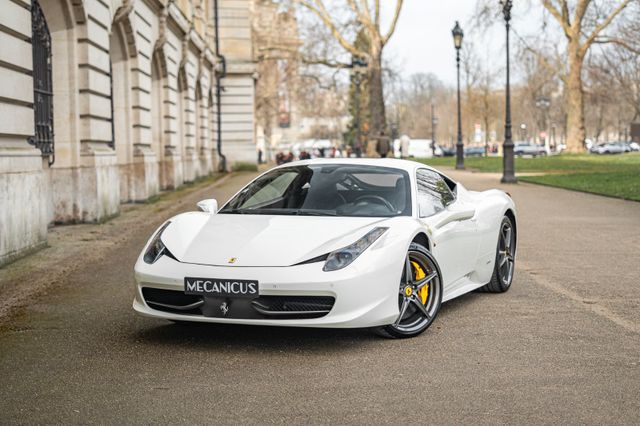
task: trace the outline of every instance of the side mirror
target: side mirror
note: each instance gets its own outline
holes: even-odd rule
[[[213,199],[206,199],[197,203],[198,208],[202,211],[210,214],[214,214],[217,213],[218,209],[218,205],[217,200]]]

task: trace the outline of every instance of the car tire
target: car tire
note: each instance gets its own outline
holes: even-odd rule
[[[439,311],[442,301],[443,288],[441,271],[435,258],[425,247],[416,243],[411,243],[405,259],[405,265],[411,266],[411,272],[407,276],[407,266],[404,267],[399,289],[399,304],[400,314],[395,323],[375,328],[374,332],[380,336],[387,338],[408,338],[417,336],[426,330],[434,321]],[[420,290],[416,290],[418,286],[426,288],[426,301],[422,302]],[[408,293],[404,293],[408,286],[413,289]],[[423,308],[419,307],[418,303],[422,304]],[[407,307],[402,309],[405,302]],[[420,285],[424,280],[425,284]]]
[[[515,259],[517,236],[517,231],[512,221],[508,216],[504,216],[500,226],[494,266],[490,282],[477,290],[481,292],[498,293],[506,292],[511,286],[515,270]],[[508,248],[505,249],[506,242],[505,239],[505,229],[510,229]],[[506,257],[506,265],[502,263]],[[509,271],[505,270],[509,267]]]

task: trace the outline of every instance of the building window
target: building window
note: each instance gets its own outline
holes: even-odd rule
[[[49,165],[53,165],[54,159],[53,97],[52,84],[52,55],[51,36],[42,10],[37,0],[33,0],[31,9],[32,21],[32,44],[33,66],[34,106],[35,136],[28,139],[30,144],[41,150],[43,157],[48,157]]]

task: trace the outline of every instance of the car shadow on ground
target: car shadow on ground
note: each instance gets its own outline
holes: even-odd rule
[[[363,345],[398,342],[402,340],[385,339],[375,334],[374,329],[331,329],[296,327],[251,326],[228,324],[200,323],[192,322],[174,323],[151,319],[141,319],[142,323],[130,337],[138,343],[157,345],[182,347],[187,346],[211,350],[222,348],[226,350],[254,348],[263,351],[281,352],[285,350],[297,350],[302,349],[315,351],[338,350],[348,350],[355,347],[361,348]],[[464,315],[468,305],[480,302],[484,295],[479,293],[469,293],[442,305],[439,315],[431,328],[438,326],[438,321],[451,316]],[[428,330],[417,338],[428,340],[435,334]]]

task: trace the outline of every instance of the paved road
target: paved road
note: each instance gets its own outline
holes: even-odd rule
[[[405,423],[636,424],[640,415],[640,288],[637,278],[640,274],[640,204],[537,186],[523,184],[509,188],[519,207],[520,241],[518,267],[512,289],[503,295],[471,294],[445,304],[432,328],[418,338],[400,341],[382,340],[365,331],[347,331],[208,326],[181,326],[135,316],[130,309],[133,261],[154,224],[142,228],[103,259],[69,273],[65,285],[53,289],[0,335],[0,423],[207,423],[211,424],[302,423]],[[453,173],[471,188],[497,187],[495,176]],[[227,198],[243,179],[235,178],[211,192],[219,199]]]

